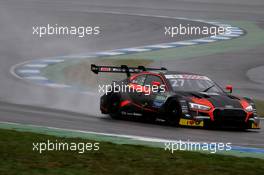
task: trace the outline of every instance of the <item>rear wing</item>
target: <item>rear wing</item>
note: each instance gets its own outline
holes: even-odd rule
[[[116,66],[98,66],[94,64],[91,64],[91,71],[98,75],[99,72],[114,73],[126,73],[127,77],[130,77],[131,75],[131,73],[139,73],[145,71],[167,71],[167,69],[163,67],[159,68],[147,68],[143,66],[133,67],[129,67],[126,65],[121,65],[120,67]]]

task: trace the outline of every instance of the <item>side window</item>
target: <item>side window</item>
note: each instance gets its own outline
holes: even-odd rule
[[[144,85],[148,85],[151,86],[151,84],[153,81],[160,82],[162,85],[163,83],[160,77],[158,76],[152,75],[148,75],[147,77]]]
[[[138,84],[138,85],[142,85],[143,87],[146,77],[146,75],[140,75],[138,76],[131,81],[131,83]]]

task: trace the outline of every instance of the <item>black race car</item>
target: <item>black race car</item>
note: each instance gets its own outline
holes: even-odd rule
[[[165,120],[168,124],[175,125],[207,127],[217,126],[230,127],[236,127],[246,129],[259,129],[259,118],[253,101],[249,98],[243,97],[243,98],[232,95],[232,86],[226,86],[227,93],[217,84],[206,76],[192,73],[169,71],[165,68],[155,69],[157,68],[145,68],[144,66],[134,67],[130,67],[123,65],[119,67],[109,66],[97,66],[92,63],[91,69],[96,75],[100,72],[117,73],[125,73],[128,78],[118,82],[114,82],[106,88],[106,91],[101,98],[100,105],[101,112],[109,115],[114,118],[119,118],[123,116],[135,116],[144,118],[150,120],[155,120],[158,118]]]

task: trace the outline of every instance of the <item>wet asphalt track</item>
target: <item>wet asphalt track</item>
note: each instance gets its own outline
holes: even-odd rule
[[[89,95],[84,95],[77,92],[70,92],[52,88],[42,87],[16,79],[9,72],[10,67],[15,64],[32,59],[54,56],[65,55],[141,45],[158,43],[162,40],[154,34],[163,22],[153,18],[142,18],[135,16],[119,15],[104,15],[98,12],[103,11],[110,11],[128,13],[142,13],[156,15],[163,15],[192,18],[211,19],[251,20],[263,25],[264,13],[264,2],[257,0],[250,1],[240,0],[208,1],[210,0],[168,1],[149,0],[135,1],[109,0],[105,2],[101,0],[91,1],[78,0],[74,1],[66,0],[37,0],[0,0],[0,102],[0,121],[6,121],[84,130],[151,137],[197,141],[206,141],[231,142],[237,145],[259,146],[264,147],[263,129],[258,132],[224,131],[213,131],[184,128],[173,128],[164,126],[125,121],[115,121],[105,117],[86,115],[98,107],[98,103],[89,101]],[[196,72],[209,74],[217,80],[225,82],[225,78],[232,73],[234,82],[248,95],[263,96],[263,85],[249,85],[246,76],[247,70],[264,64],[263,54],[264,56],[263,45],[253,49],[210,56],[175,62],[163,62],[169,69],[178,68],[182,70],[190,69]],[[54,23],[78,25],[79,24],[104,25],[110,32],[103,38],[91,38],[87,40],[80,39],[50,38],[40,39],[32,36],[32,25],[37,25],[43,23]],[[118,35],[114,33],[119,31],[110,22],[114,20],[118,26],[130,29]],[[14,105],[7,102],[30,105],[27,107]],[[233,65],[236,68],[225,70],[226,65]],[[45,109],[50,108],[71,111],[70,112]],[[45,108],[37,108],[31,106],[40,106]],[[87,13],[90,11],[98,11],[95,13]],[[219,63],[225,60],[225,65]],[[71,113],[73,112],[84,113],[84,114]]]

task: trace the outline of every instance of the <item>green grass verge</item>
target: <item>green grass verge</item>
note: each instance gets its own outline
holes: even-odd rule
[[[252,158],[242,158],[227,156],[189,152],[176,152],[172,154],[161,149],[142,146],[128,145],[121,145],[105,142],[100,142],[100,150],[87,152],[80,154],[76,152],[66,151],[55,151],[45,152],[41,154],[32,150],[32,143],[41,142],[46,142],[49,140],[55,142],[73,142],[77,143],[84,142],[93,142],[95,141],[75,138],[63,138],[52,136],[26,132],[20,132],[0,129],[0,173],[5,175],[14,174],[26,175],[37,174],[64,174],[68,175],[75,174],[84,175],[91,174],[128,174],[145,174],[168,174],[193,174],[214,175],[219,174],[223,175],[232,174],[245,174],[249,175],[258,174],[263,174],[264,170],[264,160]]]

